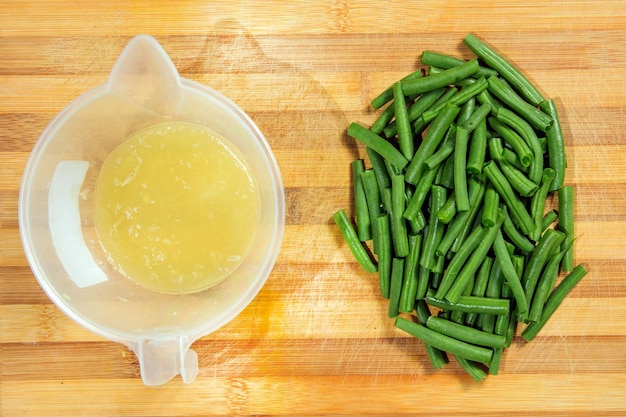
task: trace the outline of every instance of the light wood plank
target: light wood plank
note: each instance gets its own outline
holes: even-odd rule
[[[623,409],[622,388],[626,381],[626,377],[612,373],[570,374],[558,375],[540,374],[540,382],[531,375],[502,375],[478,385],[464,379],[445,375],[378,376],[373,379],[361,376],[325,376],[236,378],[206,377],[191,386],[183,386],[178,380],[159,388],[146,388],[133,379],[59,381],[49,380],[2,383],[2,400],[7,413],[16,414],[26,411],[54,416],[70,416],[84,413],[91,415],[106,414],[136,416],[204,416],[208,407],[217,415],[250,414],[257,411],[265,415],[337,415],[366,414],[383,415],[391,409],[400,414],[429,415],[412,393],[419,391],[441,415],[454,416],[467,415],[468,410],[481,410],[476,415],[524,415],[543,412],[567,415],[590,413],[613,415]],[[544,400],[542,408],[538,408],[528,401],[539,392]],[[22,399],[20,392],[31,392],[31,397]],[[443,383],[446,387],[445,394],[440,390]],[[486,405],[482,398],[491,398]],[[530,393],[521,396],[520,391]]]

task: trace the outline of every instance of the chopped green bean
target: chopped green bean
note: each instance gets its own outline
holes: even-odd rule
[[[533,240],[538,241],[544,229],[543,226],[543,215],[545,208],[546,199],[552,182],[555,177],[555,170],[549,167],[544,169],[541,180],[540,186],[536,193],[532,196],[530,208],[530,213],[534,220],[535,228],[531,236]]]
[[[504,336],[486,332],[467,326],[434,316],[430,316],[425,325],[430,329],[451,337],[476,345],[495,348],[500,347],[504,347],[505,341],[505,337]]]
[[[458,94],[459,90],[455,87],[448,87],[445,93],[431,106],[420,115],[420,122],[427,126],[444,108],[448,103],[453,104],[452,99]]]
[[[562,259],[567,249],[566,248],[552,255],[548,260],[539,280],[537,285],[528,317],[528,322],[534,322],[539,321],[546,301],[554,287],[559,273],[559,267]]]
[[[487,228],[479,227],[474,229],[461,246],[458,252],[452,258],[445,272],[442,280],[435,296],[436,298],[443,299],[451,288],[467,259],[474,250],[487,234]]]
[[[499,263],[496,257],[496,261],[492,264],[492,268],[490,272],[487,287],[485,291],[485,297],[492,299],[505,299],[501,295],[504,284],[504,277]],[[496,315],[487,313],[485,314],[481,314],[478,319],[479,323],[478,324],[483,331],[494,332],[495,330]],[[509,312],[505,313],[509,315]]]
[[[394,175],[398,175],[402,173],[402,170],[395,166],[392,162],[388,160],[384,160],[384,164],[387,172],[389,176],[390,177]]]
[[[546,132],[553,122],[551,117],[527,102],[517,95],[515,91],[505,82],[497,76],[490,76],[487,81],[489,85],[488,91],[494,95],[518,114],[530,123],[534,127],[541,131]]]
[[[377,229],[374,224],[376,219],[381,213],[381,206],[380,193],[379,191],[375,173],[373,169],[366,169],[360,174],[364,192],[369,216],[373,247],[373,252],[377,255],[379,242],[377,234]]]
[[[458,66],[447,69],[439,74],[435,74],[415,79],[402,81],[402,88],[405,95],[419,94],[453,84],[457,81],[461,80],[473,75],[480,69],[476,59],[472,59]]]
[[[471,133],[471,139],[469,147],[469,151],[466,169],[467,173],[472,176],[476,176],[482,174],[482,168],[485,162],[487,146],[487,131],[486,120],[483,118]]]
[[[390,294],[391,275],[393,254],[392,238],[389,218],[389,214],[381,214],[376,220],[377,233],[380,238],[380,243],[378,255],[378,262],[379,284],[381,295],[385,298],[389,298]]]
[[[484,297],[489,278],[489,276],[494,260],[494,258],[486,255],[478,270],[476,274],[476,278],[470,295],[478,297]],[[465,320],[466,324],[473,326],[476,322],[478,314],[474,313],[467,313]]]
[[[431,270],[419,264],[418,271],[418,285],[416,293],[416,300],[424,299],[431,282]]]
[[[420,95],[418,99],[409,107],[408,113],[409,121],[413,122],[419,118],[425,111],[436,103],[444,96],[449,89],[442,87],[424,93]],[[455,90],[454,88],[449,90]]]
[[[484,227],[493,227],[496,223],[499,209],[500,201],[500,197],[494,187],[492,183],[489,183],[486,188],[483,203],[483,209],[481,222]]]
[[[367,203],[364,187],[362,182],[361,175],[364,171],[364,167],[363,160],[359,159],[353,161],[351,165],[353,182],[355,208],[356,216],[357,234],[361,242],[369,241],[372,237],[371,224],[371,220]]]
[[[458,340],[429,329],[425,326],[408,320],[402,317],[397,317],[394,325],[399,329],[404,331],[428,344],[446,352],[471,360],[482,363],[488,363],[491,359],[493,350],[487,348],[474,345]]]
[[[464,123],[460,124],[465,128],[471,133],[483,123],[492,110],[492,104],[486,103],[480,105],[471,115]]]
[[[468,77],[457,81],[452,84],[456,87],[466,87],[476,81],[474,77]],[[441,73],[445,71],[445,70],[446,69],[430,65],[432,66],[428,66],[427,70],[426,71],[427,75],[433,75]]]
[[[451,102],[452,98],[458,94],[459,90],[454,86],[450,86],[445,89],[443,94],[427,109],[423,111],[425,112],[438,107],[441,111],[445,106],[446,104]],[[421,121],[427,122],[422,116]]]
[[[433,272],[431,278],[430,276],[429,280],[431,287],[432,288],[436,290],[438,287],[443,275],[443,273],[435,272]]]
[[[409,243],[409,255],[405,258],[403,284],[399,306],[399,311],[407,313],[414,311],[418,281],[418,265],[423,238],[423,234],[410,234],[408,239]]]
[[[495,70],[514,86],[522,95],[527,100],[533,105],[537,105],[544,100],[541,94],[523,74],[503,57],[486,44],[471,34],[468,34],[464,40],[465,44],[484,62],[491,68]]]
[[[506,336],[507,340],[506,347],[510,347],[516,331],[518,322],[515,314],[509,314],[509,327],[508,325]]]
[[[499,160],[499,166],[502,172],[513,188],[523,197],[530,197],[534,195],[540,186],[530,179],[521,171],[516,168],[505,160]]]
[[[557,211],[553,209],[552,209],[546,213],[543,217],[542,222],[542,231],[545,231],[551,224],[557,220],[559,216]]]
[[[422,266],[432,270],[435,266],[437,261],[436,256],[436,249],[443,235],[444,228],[443,224],[436,215],[431,215],[430,218],[427,232],[424,238],[423,248],[419,263]],[[446,203],[446,189],[439,186],[433,185],[431,188],[430,213],[436,213]]]
[[[496,334],[505,336],[505,348],[506,346],[506,336],[511,318],[510,319],[511,312],[508,313],[510,314],[504,315],[496,316],[496,320],[494,328],[494,333]],[[504,284],[503,288],[507,286],[505,285]]]
[[[411,124],[419,120],[423,112],[435,104],[446,91],[445,87],[421,94],[410,106],[407,112],[408,119]],[[387,138],[393,138],[397,133],[397,128],[396,121],[394,120],[383,128],[382,134]],[[420,133],[422,128],[417,129],[412,125],[412,129],[414,136]],[[422,127],[425,128],[426,124]]]
[[[476,96],[478,101],[481,105],[490,104],[490,112],[492,116],[496,116],[498,109],[504,105],[495,97],[490,93],[488,88],[488,90],[483,91]],[[489,83],[489,78],[488,81]]]
[[[412,232],[414,233],[418,233],[422,231],[426,226],[426,219],[422,211],[420,209],[416,214],[416,215],[410,218],[405,217],[410,226]]]
[[[450,313],[449,320],[460,324],[464,324],[465,320],[466,313],[459,311],[454,311]],[[474,285],[475,278],[476,277],[472,276],[466,286],[464,290],[462,295],[466,296],[470,296]]]
[[[454,152],[455,146],[455,141],[447,141],[441,145],[439,149],[428,158],[426,159],[424,163],[427,169],[432,169],[438,166],[443,162]],[[456,127],[454,130],[456,131]]]
[[[511,241],[522,253],[527,254],[531,252],[535,249],[535,245],[520,232],[517,228],[513,222],[510,218],[505,219],[502,229],[507,236]]]
[[[381,155],[371,148],[372,147],[366,146],[366,152],[370,161],[371,166],[374,171],[381,196],[382,196],[382,190],[391,187],[391,182],[384,163],[384,159]]]
[[[425,344],[425,348],[428,356],[434,369],[439,369],[449,362],[445,352],[432,346],[428,344]],[[431,314],[427,304],[424,300],[418,300],[416,303],[416,314],[419,321],[424,326]]]
[[[462,104],[461,109],[458,115],[457,114],[456,125],[463,126],[474,112],[476,108],[476,98],[471,96],[466,102]]]
[[[471,232],[479,226],[481,222],[483,208],[480,201],[474,206],[470,207],[470,215],[464,225],[461,231],[455,240],[450,249],[450,255],[454,254],[459,251],[459,249]]]
[[[392,214],[393,209],[392,204],[392,196],[391,187],[382,190],[381,194],[382,212],[385,213],[385,212],[391,216]]]
[[[447,261],[445,257],[443,257],[437,256],[437,262],[435,266],[433,267],[431,271],[435,274],[443,273],[445,269],[446,266],[447,268]]]
[[[390,293],[388,310],[388,314],[389,318],[393,318],[398,316],[399,312],[399,305],[401,294],[402,285],[404,270],[404,266],[405,258],[400,258],[394,257],[392,260],[392,267],[390,289]]]
[[[517,273],[506,248],[502,234],[498,229],[494,243],[493,248],[496,255],[496,261],[498,264],[502,274],[515,299],[518,312],[518,318],[522,321],[525,319],[528,313],[528,307],[529,303]]]
[[[492,360],[489,364],[489,374],[494,375],[498,375],[501,361],[503,354],[504,348],[509,347],[511,342],[508,337],[509,333],[509,326],[513,326],[516,321],[515,315],[510,312],[509,314],[497,316],[494,327],[494,333],[505,337],[505,346],[502,348],[495,348]]]
[[[517,275],[521,283],[525,268],[526,257],[524,255],[512,253],[515,251],[510,249],[512,245],[505,241],[505,244],[509,250],[509,254]],[[502,297],[509,298],[514,298],[511,288],[505,283],[502,289]]]
[[[420,115],[412,124],[413,131],[414,137],[418,138],[423,136],[424,133],[427,129],[428,125]],[[394,127],[395,129],[395,124],[389,126],[389,128]],[[387,135],[388,132],[383,132]],[[387,136],[385,137],[389,137],[391,136]]]
[[[397,128],[398,142],[400,150],[406,159],[409,160],[413,157],[414,149],[413,135],[410,123],[408,117],[407,106],[400,82],[397,82],[393,84],[395,120]]]
[[[523,166],[529,167],[535,157],[534,156],[530,148],[521,136],[520,136],[512,129],[492,116],[488,120],[489,124],[502,138],[506,142],[513,148]]]
[[[486,372],[483,368],[480,363],[466,359],[457,355],[455,358],[459,364],[476,382],[480,382],[484,380],[487,376]],[[493,363],[496,351],[502,350],[502,348],[494,349],[494,355],[489,364],[489,368],[491,363]]]
[[[552,292],[547,301],[542,312],[540,320],[532,323],[528,325],[521,335],[527,341],[534,339],[539,332],[558,308],[565,298],[587,273],[585,267],[581,265],[577,265]]]
[[[487,139],[490,158],[495,161],[501,161],[504,157],[504,148],[502,140],[500,137],[491,137]]]
[[[372,223],[375,218],[381,214],[381,202],[379,189],[375,171],[371,168],[364,170],[361,174],[361,180],[365,194],[366,200]]]
[[[384,129],[390,124],[393,119],[395,115],[395,108],[393,103],[384,109],[384,110],[374,122],[370,128],[371,131],[379,135],[383,132]]]
[[[558,206],[559,216],[558,229],[565,234],[564,246],[569,247],[562,260],[561,266],[564,271],[571,271],[573,267],[573,251],[574,229],[574,190],[573,186],[563,186],[558,191]]]
[[[364,246],[360,241],[356,232],[352,224],[348,218],[344,210],[338,210],[333,216],[334,221],[338,226],[348,246],[359,264],[368,272],[372,273],[377,271],[377,266],[372,259]]]
[[[533,159],[529,167],[529,179],[535,183],[540,183],[543,167],[543,152],[541,144],[535,132],[530,124],[509,109],[502,107],[497,112],[497,119],[510,127],[518,133],[518,135],[522,137],[530,148],[533,154]]]
[[[504,348],[495,348],[494,351],[493,355],[488,367],[488,371],[490,375],[498,375],[502,356],[503,356]]]
[[[445,256],[448,252],[457,238],[462,232],[466,225],[473,223],[474,217],[477,213],[477,208],[479,207],[485,192],[486,184],[482,181],[472,178],[470,180],[469,187],[470,211],[458,213],[448,227],[438,247],[436,252],[438,256]]]
[[[543,235],[539,241],[536,248],[531,254],[528,260],[524,271],[524,275],[522,281],[524,286],[526,298],[529,305],[531,305],[537,283],[542,270],[548,258],[559,246],[563,242],[565,235],[558,231],[549,228]]]
[[[422,177],[416,187],[414,192],[405,209],[403,216],[410,221],[415,218],[421,210],[424,203],[428,195],[434,180],[437,173],[437,167],[432,169],[428,169]],[[406,180],[406,174],[405,176],[405,182]]]
[[[403,156],[401,152],[394,147],[391,143],[368,129],[353,121],[349,126],[347,131],[348,135],[370,147],[399,169],[403,169],[408,164],[408,160]]]
[[[444,69],[448,69],[462,64],[467,61],[447,55],[439,53],[432,51],[423,51],[421,56],[421,60],[422,64],[429,65],[437,67]],[[487,77],[491,75],[497,74],[497,71],[490,68],[481,66],[477,72],[476,72],[475,76],[480,77]]]
[[[422,116],[424,112],[432,108],[443,108],[458,91],[458,89],[454,87],[449,87],[435,90],[422,94],[418,100],[410,107],[408,112],[412,125],[414,137],[420,136],[426,128],[428,124]],[[394,120],[383,131],[385,137],[389,138],[393,136],[398,132]]]
[[[392,248],[393,250],[393,245],[395,241],[395,223],[393,220],[393,209],[392,188],[385,188],[382,192],[381,199],[384,212],[389,215],[389,221],[390,235],[392,239]]]
[[[513,220],[517,223],[525,235],[529,235],[534,230],[534,223],[529,213],[524,205],[514,192],[510,184],[499,169],[494,161],[489,161],[483,168],[483,170],[508,207]]]
[[[429,305],[440,308],[447,311],[461,311],[465,313],[471,313],[497,315],[507,314],[510,310],[510,301],[507,299],[487,297],[463,296],[460,297],[458,302],[452,303],[446,300],[435,297],[434,291],[430,290],[427,291],[426,300]]]
[[[448,198],[442,207],[436,212],[436,216],[442,224],[447,224],[451,222],[457,212],[456,207],[456,203],[454,191],[453,189]]]
[[[448,103],[455,105],[460,106],[481,92],[487,89],[488,84],[485,78],[480,78],[475,82],[461,89],[459,92],[449,99]],[[432,121],[443,108],[445,104],[433,107],[424,112],[422,116],[426,122]]]
[[[386,89],[378,96],[371,101],[371,104],[374,109],[378,109],[384,105],[388,102],[393,99],[393,85]],[[408,80],[416,78],[419,78],[423,76],[421,69],[420,69],[404,77],[403,80]]]
[[[498,214],[496,223],[487,229],[483,239],[478,244],[469,257],[459,273],[450,289],[443,297],[452,302],[457,302],[461,296],[470,279],[475,276],[477,271],[488,252],[491,248],[495,238],[504,220],[508,215],[505,209],[501,209]]]
[[[479,77],[475,81],[468,85],[462,88],[460,92],[451,99],[451,103],[459,106],[465,103],[469,100],[473,98],[478,94],[483,91],[487,90],[488,86],[488,83],[485,77]]]
[[[502,150],[501,159],[507,162],[518,170],[525,173],[529,172],[529,167],[524,167],[521,163],[517,154],[510,149],[505,146]],[[531,161],[531,165],[533,164]]]
[[[456,132],[457,126],[453,121],[448,128],[440,144],[440,148],[450,143],[454,143],[455,139]]]
[[[540,144],[541,148],[543,154],[547,154],[548,150],[547,143],[547,137],[543,136],[537,137]]]
[[[434,153],[449,127],[461,109],[456,106],[448,104],[439,114],[431,124],[422,142],[416,151],[414,156],[410,163],[407,167],[405,173],[405,180],[411,184],[417,184],[426,168],[424,161]]]
[[[407,232],[406,223],[403,215],[405,207],[405,186],[404,175],[400,174],[391,176],[392,186],[391,192],[392,194],[392,210],[391,214],[392,218],[394,234],[394,247],[396,256],[401,257],[407,256],[409,252]]]
[[[467,152],[469,135],[467,130],[461,126],[456,129],[456,137],[454,155],[455,160],[454,167],[454,185],[457,211],[468,211],[470,207],[467,184],[466,163],[467,165]]]
[[[486,255],[477,273],[477,278],[471,295],[478,296],[484,296],[486,290],[490,272],[495,258]]]
[[[448,189],[453,190],[454,188],[454,158],[452,154],[441,164],[442,174],[438,182],[435,183],[438,185],[440,185]]]
[[[549,166],[555,170],[555,177],[549,191],[555,191],[563,187],[564,183],[566,163],[566,159],[563,134],[554,100],[550,99],[540,104],[540,108],[552,118],[553,122],[549,129],[546,132]]]

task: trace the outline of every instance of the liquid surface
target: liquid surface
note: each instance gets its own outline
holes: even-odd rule
[[[100,172],[95,193],[95,226],[102,245],[114,267],[131,280],[145,287],[162,292],[175,293],[189,293],[207,288],[222,280],[239,266],[248,251],[258,225],[259,199],[257,187],[242,159],[231,145],[204,128],[190,124],[173,123],[154,126],[130,137],[110,154]]]

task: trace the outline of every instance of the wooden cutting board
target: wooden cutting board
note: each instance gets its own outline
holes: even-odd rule
[[[367,415],[512,416],[626,416],[626,131],[624,75],[626,68],[626,3],[619,1],[458,1],[382,2],[378,1],[240,2],[161,1],[141,2],[114,0],[103,2],[4,0],[0,5],[0,363],[0,415],[7,416]],[[142,385],[135,356],[126,348],[88,332],[63,315],[43,293],[29,269],[20,241],[17,217],[20,180],[27,158],[41,132],[56,113],[85,90],[103,83],[126,42],[137,33],[150,33],[165,47],[182,76],[204,83],[228,95],[254,118],[272,146],[282,172],[286,195],[287,224],[281,253],[267,284],[248,308],[232,322],[192,345],[199,355],[200,371],[197,381],[187,386],[178,378],[156,389]],[[497,47],[549,96],[556,99],[566,137],[568,164],[566,182],[576,190],[576,261],[584,263],[590,271],[534,342],[526,345],[518,338],[505,354],[499,375],[477,384],[453,361],[441,371],[432,371],[420,342],[394,329],[378,290],[375,276],[363,272],[353,260],[329,216],[341,207],[351,211],[349,162],[365,154],[344,132],[350,121],[371,123],[377,115],[367,104],[381,90],[418,67],[422,49],[470,57],[460,40],[471,31]]]

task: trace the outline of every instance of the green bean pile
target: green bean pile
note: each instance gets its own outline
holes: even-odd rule
[[[398,81],[372,100],[372,107],[383,110],[370,128],[351,122],[346,133],[365,146],[369,167],[361,158],[352,163],[355,220],[349,218],[343,209],[332,215],[357,261],[366,271],[378,274],[381,295],[389,301],[389,317],[395,320],[395,326],[423,341],[433,368],[443,367],[451,356],[478,382],[490,374],[497,374],[504,348],[510,346],[519,325],[525,326],[520,337],[531,342],[586,271],[582,265],[574,265],[574,188],[564,183],[566,163],[563,135],[554,101],[545,99],[524,75],[488,45],[469,33],[463,41],[477,57],[466,61],[427,50],[420,56],[424,67]]]

